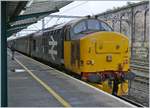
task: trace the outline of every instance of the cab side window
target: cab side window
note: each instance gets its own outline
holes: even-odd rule
[[[81,32],[86,30],[86,25],[85,21],[83,21],[79,23],[74,27],[74,33],[77,34]]]

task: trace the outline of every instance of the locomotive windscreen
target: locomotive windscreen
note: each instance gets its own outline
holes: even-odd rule
[[[74,26],[72,31],[73,31],[71,34],[71,38],[72,40],[77,39],[78,39],[85,36],[85,34],[96,32],[101,31],[112,31],[112,29],[109,25],[104,22],[97,19],[85,19],[87,20],[82,20],[79,22]]]

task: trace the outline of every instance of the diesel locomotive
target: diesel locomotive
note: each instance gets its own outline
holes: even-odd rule
[[[98,85],[100,89],[112,94],[117,95],[124,95],[128,93],[128,82],[132,75],[130,73],[130,58],[129,39],[124,35],[113,31],[111,27],[105,22],[99,19],[95,18],[91,18],[87,17],[89,18],[84,18],[76,20],[71,21],[67,23],[59,24],[54,26],[23,37],[19,37],[15,39],[8,41],[8,47],[11,47],[14,43],[14,48],[18,51],[28,55],[32,57],[37,58],[44,61],[49,62],[56,65],[65,67],[65,69],[80,75],[82,80],[86,81],[90,83]]]

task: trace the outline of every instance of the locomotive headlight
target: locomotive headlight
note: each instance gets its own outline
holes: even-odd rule
[[[83,66],[84,65],[84,61],[82,60],[80,60],[80,65]]]
[[[128,47],[127,50],[126,49],[125,53],[128,53]]]
[[[119,49],[120,47],[120,45],[116,45],[116,49]]]
[[[106,57],[106,61],[109,62],[113,61],[112,60],[112,55],[107,55]]]
[[[121,70],[123,69],[123,65],[121,64],[122,63],[118,64],[118,69]]]
[[[99,47],[99,49],[103,49],[103,45],[101,44]]]
[[[88,65],[94,65],[94,60],[87,60],[86,63]]]
[[[124,64],[128,64],[128,59],[127,59],[122,63]]]

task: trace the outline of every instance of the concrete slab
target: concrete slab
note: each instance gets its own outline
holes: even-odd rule
[[[33,79],[26,71],[24,72],[14,72],[11,70],[16,69],[24,69],[14,61],[10,60],[10,58],[8,55],[8,106],[11,107],[62,107],[62,105],[51,95],[45,90],[44,90],[42,86]]]

